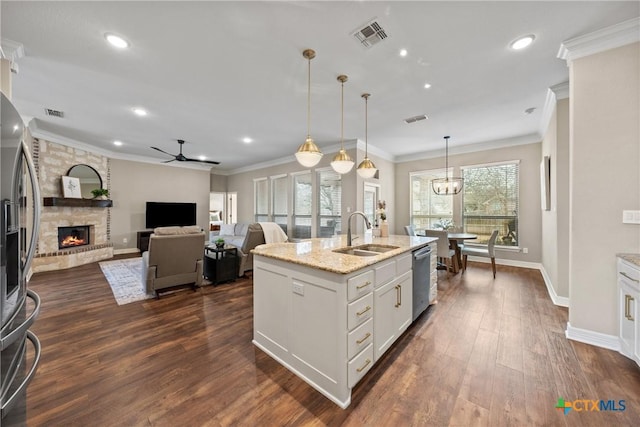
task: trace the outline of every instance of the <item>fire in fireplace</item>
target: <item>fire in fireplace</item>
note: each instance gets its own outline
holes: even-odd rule
[[[58,235],[59,249],[64,249],[74,247],[82,246],[90,244],[90,226],[84,226],[58,227]]]

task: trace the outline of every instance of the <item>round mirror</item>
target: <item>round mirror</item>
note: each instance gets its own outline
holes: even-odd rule
[[[80,182],[81,194],[82,198],[90,199],[93,198],[92,190],[102,188],[102,180],[99,173],[92,167],[84,164],[79,164],[70,168],[67,174],[67,176],[78,178]]]

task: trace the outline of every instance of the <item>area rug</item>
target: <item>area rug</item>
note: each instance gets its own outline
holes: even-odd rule
[[[99,264],[101,269],[111,288],[118,305],[122,305],[151,298],[153,298],[153,295],[146,294],[142,278],[142,257],[138,258],[129,258],[125,259],[101,262]]]

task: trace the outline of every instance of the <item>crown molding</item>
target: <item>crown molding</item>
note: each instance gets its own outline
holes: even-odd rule
[[[185,162],[176,162],[179,164],[159,163],[158,159],[149,158],[142,156],[130,155],[126,155],[108,150],[102,149],[95,146],[84,143],[71,138],[64,137],[59,135],[39,128],[37,124],[38,120],[31,120],[28,125],[29,131],[32,137],[73,148],[100,155],[112,159],[131,161],[135,162],[152,164],[160,166],[165,166],[199,170],[205,171],[204,164]]]
[[[543,138],[549,125],[558,100],[569,98],[569,83],[568,81],[550,87],[547,91],[545,102],[542,111],[538,133],[541,139]]]
[[[391,162],[396,162],[396,157],[383,150],[377,147],[370,144],[366,148],[367,144],[365,142],[358,139],[357,142],[357,148],[362,151],[366,151],[371,154],[377,157]]]
[[[538,143],[542,142],[540,136],[536,134],[525,135],[508,138],[458,146],[449,149],[449,156],[459,154],[463,154],[484,151],[508,147]],[[418,153],[396,156],[395,163],[398,163],[411,161],[445,157],[445,149],[439,149]]]
[[[573,38],[562,43],[557,54],[558,58],[566,60],[568,66],[573,60],[629,44],[640,41],[640,16],[581,36]]]

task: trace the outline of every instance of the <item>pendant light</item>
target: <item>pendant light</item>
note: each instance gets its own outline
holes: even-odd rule
[[[300,146],[295,154],[296,159],[302,166],[309,167],[315,166],[320,160],[323,154],[316,145],[310,135],[310,109],[311,87],[311,61],[315,56],[315,51],[311,49],[307,49],[303,51],[303,57],[308,60],[308,84],[307,127],[307,137],[304,143],[300,145]]]
[[[436,195],[454,195],[458,194],[462,190],[464,183],[463,178],[459,177],[448,177],[448,141],[451,136],[444,136],[446,144],[445,161],[446,161],[445,172],[445,178],[432,179],[432,188]]]
[[[344,84],[349,78],[345,75],[339,75],[337,79],[341,84],[341,148],[337,154],[336,154],[331,162],[331,166],[337,173],[341,174],[345,174],[349,172],[354,165],[354,161],[353,161],[345,150],[343,144],[344,140],[343,136],[344,120]]]
[[[361,177],[366,179],[374,177],[374,176],[377,171],[377,169],[373,162],[368,158],[368,98],[371,94],[365,93],[360,96],[365,99],[365,156],[362,162],[357,166],[357,172]]]

